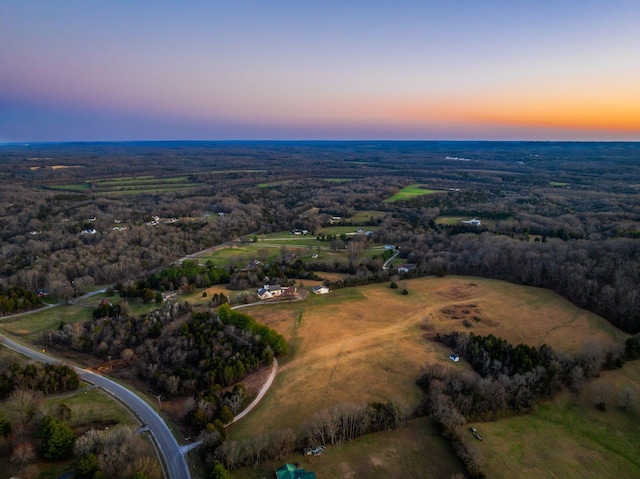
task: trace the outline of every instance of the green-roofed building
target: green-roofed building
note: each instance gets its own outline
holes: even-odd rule
[[[298,468],[292,464],[287,463],[275,470],[276,478],[279,479],[316,479],[316,476],[314,472],[305,472],[303,468]]]

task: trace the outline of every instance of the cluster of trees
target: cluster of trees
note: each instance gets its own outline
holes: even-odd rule
[[[231,309],[230,305],[224,304],[218,310],[218,318],[223,324],[238,328],[248,332],[260,338],[271,350],[276,356],[287,355],[288,348],[283,336],[266,326],[258,323],[250,316]]]
[[[622,352],[615,349],[605,351],[593,345],[586,345],[580,353],[573,355],[557,353],[546,345],[536,348],[524,344],[512,345],[503,339],[491,335],[485,336],[455,332],[444,335],[437,335],[435,339],[443,342],[469,361],[476,373],[451,370],[441,365],[430,365],[416,383],[426,391],[426,411],[438,424],[473,477],[483,477],[474,452],[459,436],[457,429],[468,420],[493,420],[501,416],[526,412],[539,400],[549,398],[561,390],[563,385],[574,389],[579,387],[584,381],[597,376],[603,368],[621,367],[623,363]]]
[[[215,284],[221,284],[229,282],[230,273],[228,269],[216,267],[211,261],[207,261],[206,265],[200,265],[196,262],[191,260],[186,260],[179,264],[175,264],[153,273],[148,276],[142,283],[138,285],[138,289],[149,288],[160,290],[175,290],[186,285],[193,285],[197,287],[208,287]]]
[[[159,463],[153,458],[144,453],[144,441],[134,428],[119,425],[101,430],[93,429],[100,422],[101,410],[96,407],[89,415],[82,404],[74,404],[70,409],[64,402],[53,408],[42,400],[42,395],[38,392],[17,389],[12,392],[5,405],[11,413],[11,421],[0,412],[0,456],[8,455],[14,468],[28,467],[38,458],[48,461],[56,461],[73,459],[76,477],[82,479],[160,479],[162,476]],[[27,469],[13,469],[14,473]]]
[[[75,471],[75,478],[80,479],[124,478],[137,479],[159,479],[163,476],[158,462],[149,456],[143,453],[143,439],[134,428],[122,425],[117,426],[104,430],[91,429],[76,440],[74,450],[78,460]]]
[[[294,279],[300,279],[321,280],[312,269],[313,267],[300,259],[290,260],[285,247],[280,261],[274,261],[263,264],[253,264],[251,269],[242,269],[234,271],[229,278],[229,283],[227,287],[232,290],[243,290],[252,287],[260,287],[266,283],[275,284],[279,284],[283,286],[287,286],[292,284]]]
[[[187,415],[188,424],[194,428],[196,432],[205,430],[214,431],[218,433],[223,440],[226,436],[225,426],[231,423],[234,417],[245,408],[248,402],[248,397],[245,388],[241,383],[237,383],[232,390],[223,391],[221,385],[216,385],[202,392],[196,393],[194,405]]]
[[[42,420],[38,429],[38,435],[41,439],[40,452],[45,459],[52,460],[64,459],[69,457],[73,454],[76,438],[74,432],[68,425],[52,416],[46,415]]]
[[[14,286],[5,291],[0,291],[0,316],[28,310],[41,305],[42,301],[34,291],[30,291],[20,286]]]
[[[254,466],[267,461],[273,461],[282,459],[305,447],[321,445],[339,445],[367,434],[394,429],[400,426],[404,420],[404,415],[400,406],[392,401],[387,403],[353,404],[337,404],[333,408],[316,413],[307,424],[303,425],[302,431],[297,433],[291,429],[277,430],[241,441],[223,441],[216,431],[206,431],[202,434],[203,444],[200,451],[204,459],[212,466],[220,462],[225,468],[232,470],[246,466]]]
[[[22,366],[17,362],[12,364],[7,368],[0,372],[0,399],[5,399],[9,397],[13,391],[17,389],[35,391],[39,391],[45,395],[62,393],[76,390],[79,385],[79,378],[76,372],[66,365],[61,365],[38,363],[32,363]]]
[[[191,313],[189,303],[165,303],[164,307],[147,315],[135,316],[125,312],[116,317],[107,316],[71,325],[62,323],[59,328],[45,335],[42,340],[104,358],[110,356],[123,359],[132,366],[138,376],[152,385],[154,389],[169,397],[180,395],[192,395],[219,384],[223,386],[233,385],[255,370],[270,364],[274,355],[286,354],[287,347],[283,337],[267,327],[257,323],[250,317],[231,310],[227,304],[221,306],[218,314],[206,313]]]

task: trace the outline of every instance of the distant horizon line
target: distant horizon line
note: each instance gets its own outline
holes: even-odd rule
[[[136,140],[53,140],[37,141],[0,141],[0,146],[18,146],[68,144],[105,144],[116,143],[120,144],[129,143],[640,143],[640,140],[569,140],[513,139],[395,139],[224,139],[141,139]]]

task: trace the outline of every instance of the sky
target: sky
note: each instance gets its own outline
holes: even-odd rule
[[[640,0],[445,0],[439,1],[315,0],[190,0],[186,2],[163,0],[0,0],[0,142],[160,140],[533,140],[640,141]]]

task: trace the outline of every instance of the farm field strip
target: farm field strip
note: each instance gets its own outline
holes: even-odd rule
[[[421,185],[416,183],[403,188],[397,193],[389,198],[385,199],[384,202],[393,202],[401,200],[405,200],[424,195],[428,194],[432,194],[447,193],[443,190],[425,189]]]
[[[60,190],[79,191],[89,190],[97,193],[104,194],[119,193],[136,194],[148,192],[154,193],[184,188],[200,187],[201,183],[194,181],[188,176],[165,177],[165,178],[146,175],[147,176],[93,180],[86,180],[81,183],[58,185],[53,185],[49,188]]]

